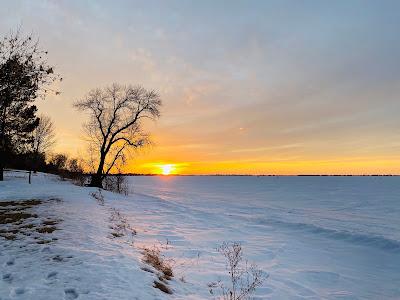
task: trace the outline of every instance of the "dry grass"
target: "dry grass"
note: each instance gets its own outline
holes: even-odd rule
[[[142,270],[149,273],[154,273],[154,271],[149,268],[145,267],[141,267],[141,271]]]
[[[35,227],[35,225],[30,223],[28,224],[22,225],[18,228],[23,229],[31,229]]]
[[[31,200],[15,201],[10,201],[0,202],[0,208],[11,206],[15,207],[18,206],[25,207],[29,206],[30,207],[41,204],[42,202],[41,200],[33,199],[29,199]]]
[[[7,240],[14,240],[18,237],[14,234],[6,233],[0,233],[0,237],[2,237]]]
[[[172,290],[165,284],[161,282],[158,281],[154,281],[154,283],[153,287],[158,289],[167,294],[172,294]]]
[[[142,253],[143,255],[143,262],[151,266],[158,271],[162,273],[162,277],[167,280],[172,280],[170,279],[174,276],[172,268],[166,260],[162,257],[159,249],[157,248],[149,249],[151,248],[144,248]]]
[[[43,234],[48,234],[54,232],[57,228],[54,226],[42,226],[44,227],[40,227],[36,228],[36,231]]]
[[[168,261],[165,259],[158,248],[154,246],[153,248],[143,248],[142,255],[143,253],[143,262],[152,267],[153,269],[146,267],[142,267],[142,270],[153,274],[157,277],[154,281],[153,287],[158,289],[167,294],[173,294],[172,290],[168,286],[168,281],[172,279],[174,276],[172,268]]]
[[[99,189],[97,190],[99,191],[90,193],[91,196],[96,199],[96,200],[99,204],[103,206],[105,202],[104,196],[103,195],[101,191],[103,190]]]
[[[50,240],[40,240],[35,243],[39,244],[47,244],[53,242]]]
[[[59,220],[56,220],[48,219],[44,221],[43,220],[43,225],[50,226],[54,226],[58,224],[59,222]]]
[[[61,221],[49,218],[48,218],[39,223],[33,220],[39,218],[38,214],[31,213],[29,210],[35,206],[42,204],[43,200],[31,199],[32,200],[16,201],[10,201],[0,202],[0,237],[1,237],[7,240],[24,239],[28,238],[32,236],[34,240],[37,244],[47,244],[57,239],[47,238],[57,229],[56,225]],[[55,199],[51,199],[48,201],[57,200]]]
[[[124,236],[125,235],[119,232],[112,232],[111,235],[116,238]]]
[[[24,220],[30,218],[35,218],[39,217],[35,214],[26,213],[22,212],[15,212],[10,210],[5,213],[0,214],[0,224],[4,224],[19,223]]]
[[[111,233],[112,237],[116,238],[118,237],[122,237],[128,234],[132,237],[136,235],[137,233],[135,229],[130,225],[127,218],[116,209],[112,208],[111,210],[111,214],[109,220],[112,224],[110,225],[110,229],[114,230]]]

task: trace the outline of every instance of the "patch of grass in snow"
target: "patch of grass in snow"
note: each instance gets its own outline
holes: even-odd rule
[[[0,236],[7,240],[15,240],[17,236],[14,234],[8,233],[8,232],[6,233],[0,232]]]
[[[168,286],[168,281],[172,279],[174,276],[172,268],[169,262],[163,256],[158,248],[154,246],[153,248],[143,248],[142,254],[144,255],[142,261],[153,268],[145,267],[140,268],[144,271],[154,274],[158,277],[153,283],[153,287],[158,289],[167,294],[173,294],[172,290]]]
[[[142,252],[143,256],[143,262],[151,266],[158,271],[162,273],[161,274],[160,278],[167,280],[172,280],[170,279],[174,276],[172,268],[170,264],[166,261],[164,257],[163,258],[160,251],[158,248],[154,247],[155,248],[144,248]]]
[[[17,212],[10,210],[3,212],[2,213],[0,216],[0,224],[19,224],[24,220],[30,218],[35,218],[39,217],[35,214],[26,213],[22,212]]]
[[[36,231],[40,233],[46,233],[46,234],[54,232],[57,228],[54,226],[42,226],[44,227],[40,227],[36,228]]]
[[[147,267],[141,267],[141,271],[142,270],[149,273],[154,273],[154,271]]]
[[[112,231],[110,237],[113,238],[119,238],[129,234],[131,237],[137,234],[136,229],[132,228],[128,221],[127,217],[124,216],[120,211],[115,208],[110,208],[111,213],[109,219],[111,224],[109,227]],[[101,189],[97,189],[99,191],[90,193],[91,196],[97,201],[99,205],[104,206],[105,202],[105,199]]]
[[[103,195],[101,191],[101,189],[97,189],[99,190],[97,192],[93,192],[89,194],[99,203],[97,204],[99,204],[103,206],[104,206],[105,202],[104,196]]]
[[[35,225],[30,223],[28,224],[27,224],[19,226],[20,229],[26,229],[24,228],[28,229],[32,229],[34,226]]]
[[[165,293],[170,294],[172,294],[172,290],[165,284],[161,282],[155,280],[154,283],[154,288],[156,288],[160,290]]]
[[[59,220],[55,220],[50,219],[43,221],[43,225],[52,226],[57,225],[59,222]]]
[[[14,201],[8,201],[0,202],[0,237],[1,237],[7,240],[12,240],[26,238],[33,236],[34,241],[38,244],[49,243],[57,239],[42,238],[52,233],[57,229],[56,225],[61,221],[49,218],[48,218],[40,223],[36,221],[39,217],[37,214],[30,212],[30,209],[43,203],[43,200],[33,199],[28,200]],[[56,200],[57,199],[52,199],[48,201]]]
[[[40,244],[47,244],[52,242],[52,240],[39,240],[35,243]]]
[[[114,208],[111,208],[111,214],[109,220],[111,222],[110,229],[112,229],[111,236],[115,238],[122,237],[128,234],[132,236],[132,237],[136,235],[137,233],[135,229],[130,225],[127,219],[121,212]]]
[[[123,237],[125,235],[119,232],[111,232],[111,235],[116,238],[121,237]],[[113,227],[112,228],[113,230]]]
[[[16,207],[25,207],[29,206],[30,207],[41,204],[42,202],[41,200],[35,199],[30,199],[30,200],[12,201],[4,201],[0,202],[0,209],[4,209],[4,207],[12,206],[15,210]]]

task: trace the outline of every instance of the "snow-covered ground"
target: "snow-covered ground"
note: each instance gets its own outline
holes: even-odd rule
[[[166,299],[161,291],[152,288],[155,275],[143,271],[140,250],[130,243],[131,236],[114,238],[110,226],[113,225],[111,220],[114,204],[117,206],[130,201],[111,193],[104,193],[106,197],[105,204],[101,205],[89,193],[97,190],[73,186],[72,183],[59,181],[55,176],[39,174],[33,176],[31,186],[20,173],[7,174],[6,181],[0,183],[0,201],[42,199],[44,202],[27,209],[26,211],[38,216],[24,221],[25,223],[44,223],[48,218],[61,221],[57,225],[58,230],[52,233],[32,234],[32,236],[22,236],[10,241],[0,237],[0,299]],[[37,244],[38,240],[49,240],[49,237],[58,239],[46,244]],[[0,224],[0,229],[4,230],[7,224]],[[41,238],[36,240],[32,237],[34,235]]]
[[[0,299],[211,299],[208,284],[227,277],[224,257],[215,250],[224,241],[241,241],[246,259],[254,262],[270,276],[254,295],[258,299],[400,299],[400,177],[162,177],[129,177],[131,193],[128,197],[103,191],[104,204],[91,196],[96,189],[78,187],[49,175],[39,174],[34,176],[30,186],[18,173],[9,174],[5,182],[0,183],[0,201],[43,199],[40,204],[22,207],[24,212],[35,216],[23,221],[23,225],[29,223],[41,226],[47,221],[57,220],[57,230],[51,233],[36,232],[10,241],[0,237]],[[175,277],[167,284],[174,292],[169,296],[152,287],[157,275],[142,270],[146,265],[142,260],[142,248],[158,248],[173,267]],[[113,236],[118,218],[122,218],[126,231],[124,237]],[[10,225],[0,224],[0,229]]]

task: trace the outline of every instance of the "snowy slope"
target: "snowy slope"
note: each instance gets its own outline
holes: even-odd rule
[[[153,274],[141,271],[140,251],[129,243],[127,238],[110,238],[110,205],[101,206],[88,194],[94,189],[77,187],[67,182],[61,182],[55,176],[40,174],[34,175],[30,186],[25,178],[16,178],[21,177],[20,173],[8,174],[5,182],[0,183],[0,201],[32,199],[42,199],[47,201],[28,209],[39,216],[33,222],[50,218],[63,220],[56,226],[60,229],[51,234],[56,240],[47,244],[38,244],[33,240],[26,237],[10,241],[0,238],[0,299],[33,299],[37,300],[48,299],[164,299],[166,295],[152,287],[154,279]]]

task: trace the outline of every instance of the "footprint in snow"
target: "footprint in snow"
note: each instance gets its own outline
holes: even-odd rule
[[[13,298],[17,296],[19,296],[25,294],[26,290],[24,288],[20,287],[13,289],[10,294],[11,297]]]
[[[15,261],[15,259],[11,259],[7,261],[6,264],[8,266],[14,265]]]
[[[13,278],[12,279],[12,274],[10,273],[6,273],[8,274],[4,274],[2,277],[3,281],[10,283],[11,283]]]
[[[50,247],[46,246],[42,248],[41,251],[41,252],[45,252],[48,253],[52,252]]]
[[[76,290],[72,288],[69,288],[64,290],[65,294],[65,298],[66,300],[70,300],[77,299],[79,295],[76,291]]]
[[[15,292],[15,295],[21,295],[25,293],[25,289],[23,288],[16,288],[14,292]]]
[[[54,271],[50,272],[47,276],[47,279],[53,279],[57,276],[58,272]]]
[[[47,284],[52,284],[57,281],[57,277],[58,273],[59,272],[53,271],[49,273],[48,273],[46,277],[46,279],[45,279]]]

